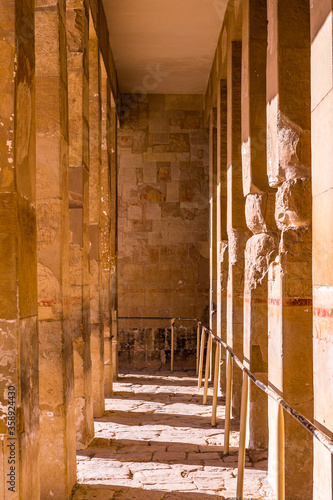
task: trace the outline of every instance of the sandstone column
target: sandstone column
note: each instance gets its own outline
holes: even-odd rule
[[[101,320],[101,305],[100,301],[101,279],[101,254],[100,215],[101,187],[101,80],[99,44],[91,20],[89,39],[89,117],[90,165],[89,188],[89,213],[90,261],[90,300],[91,334],[92,380],[93,404],[94,417],[102,416],[105,408],[104,395],[104,341],[103,324]]]
[[[71,320],[74,354],[75,404],[77,449],[85,448],[93,438],[94,432],[93,421],[91,356],[90,347],[90,305],[89,282],[89,123],[89,88],[88,80],[89,76],[88,33],[88,9],[85,0],[78,0],[73,8],[67,8],[66,14],[67,32],[68,89],[69,113],[69,215],[70,237],[70,274],[71,296]]]
[[[244,312],[244,363],[262,382],[267,383],[268,365],[268,319],[267,315],[268,305],[268,265],[275,258],[278,245],[277,231],[274,218],[274,194],[268,183],[266,168],[266,61],[267,39],[267,9],[266,0],[243,0],[242,75],[242,152],[243,190],[246,201],[245,211],[247,225],[254,235],[247,241],[245,255]],[[249,447],[268,449],[268,405],[267,396],[253,384],[249,384]]]
[[[269,384],[280,392],[282,396],[308,418],[313,419],[312,348],[312,321],[311,198],[310,167],[311,163],[310,142],[310,45],[309,2],[304,0],[289,1],[285,0],[268,0],[267,105],[267,161],[269,185],[277,188],[275,204],[275,220],[280,233],[279,254],[270,266],[268,290]],[[286,491],[292,500],[310,498],[309,493],[312,489],[312,437],[290,416],[285,415],[285,459]],[[276,426],[272,425],[270,431],[269,446],[270,450],[269,473],[271,480],[275,482],[276,458]],[[277,422],[277,404],[269,400],[269,421]]]
[[[112,382],[113,378],[112,367],[112,349],[111,326],[111,297],[110,280],[111,276],[110,272],[111,250],[110,246],[111,240],[110,228],[111,202],[111,191],[110,159],[108,148],[108,138],[110,123],[108,109],[108,92],[109,90],[107,76],[103,61],[101,58],[101,101],[102,139],[101,174],[100,224],[101,255],[101,280],[100,293],[101,315],[101,321],[103,325],[104,337],[104,380],[105,394],[112,395]]]
[[[41,429],[40,452],[41,498],[68,498],[76,480],[73,355],[70,320],[69,247],[68,170],[68,132],[66,23],[65,2],[61,0],[49,1],[46,6],[44,1],[38,0],[36,11],[36,141],[37,163],[37,234],[38,310],[40,343],[39,347],[40,373],[40,423]]]
[[[26,499],[39,498],[39,425],[38,402],[38,349],[37,304],[35,175],[35,100],[34,83],[35,79],[34,24],[35,2],[30,0],[19,1],[3,0],[0,7],[0,25],[1,29],[0,52],[0,230],[1,237],[0,252],[0,361],[1,368],[0,387],[0,499]]]
[[[245,219],[245,199],[243,195],[242,182],[241,141],[241,63],[242,43],[234,40],[228,48],[227,77],[227,166],[227,224],[229,259],[229,269],[227,289],[228,293],[227,302],[227,335],[228,343],[239,358],[243,358],[243,304],[244,282],[244,253],[245,245],[248,235]],[[232,408],[234,417],[240,415],[240,405],[242,378],[242,371],[234,364],[233,375],[233,385]]]
[[[210,289],[209,312],[209,327],[216,335],[216,323],[217,285],[217,252],[216,248],[217,236],[217,218],[217,194],[216,190],[217,168],[217,128],[216,126],[217,112],[216,108],[213,108],[210,115],[209,136],[209,194],[210,216]],[[215,355],[215,343],[213,343],[211,361],[210,365],[211,373],[214,373]]]
[[[217,336],[226,342],[227,340],[227,317],[226,313],[227,307],[227,289],[228,267],[228,246],[227,223],[227,80],[220,80],[219,84],[217,104],[217,203],[216,216],[217,222],[216,226],[217,236],[216,238],[217,242],[216,248],[217,258],[217,311],[216,315]],[[220,372],[221,376],[220,386],[222,394],[225,394],[226,386],[226,368],[225,364],[226,356],[226,351],[221,347],[221,357],[222,363]]]
[[[118,125],[117,112],[110,88],[108,95],[108,104],[109,122],[108,147],[110,158],[111,192],[111,220],[110,235],[111,239],[110,258],[110,277],[111,295],[110,299],[111,311],[112,353],[112,365],[113,377],[117,379],[118,373],[118,281],[117,276],[118,234],[117,219],[118,215],[117,208],[117,199],[118,195],[117,188],[118,171],[117,166],[117,133]]]
[[[329,435],[333,434],[333,404],[331,396],[333,392],[332,366],[333,352],[333,226],[332,222],[333,206],[333,153],[332,144],[333,122],[333,82],[332,77],[333,25],[333,7],[331,1],[313,0],[311,11],[311,85],[312,97],[311,101],[312,119],[312,183],[313,205],[313,298],[314,302],[313,331],[314,381],[314,417],[316,425]],[[314,440],[314,500],[322,500],[332,497],[333,479],[332,458],[330,454],[321,444]]]

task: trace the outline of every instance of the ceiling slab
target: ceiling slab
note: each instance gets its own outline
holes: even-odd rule
[[[185,94],[201,94],[205,92],[224,15],[226,0],[103,0],[110,33],[110,40],[119,80],[120,89],[122,93]]]

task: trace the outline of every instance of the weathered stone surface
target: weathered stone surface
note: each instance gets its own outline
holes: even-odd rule
[[[289,229],[295,229],[308,228],[311,223],[311,184],[309,179],[298,179],[284,182],[277,190],[275,206],[275,217],[277,226],[281,232]]]
[[[246,197],[245,212],[247,227],[255,234],[265,233],[276,230],[274,215],[275,199],[275,194],[264,193],[262,194],[250,194]]]
[[[149,95],[131,108],[121,126],[118,146],[120,151],[119,188],[119,214],[122,220],[119,226],[119,292],[121,299],[120,316],[156,316],[169,317],[173,316],[200,317],[208,295],[207,261],[200,261],[198,243],[207,240],[208,220],[208,185],[207,181],[208,167],[208,136],[202,127],[202,110],[197,108],[198,97]],[[133,347],[129,345],[126,331],[132,331],[133,342],[137,335],[132,329],[132,323],[121,322],[121,360],[127,363],[133,359],[136,364],[151,363],[155,366],[169,362],[169,346],[162,356],[156,350],[159,345],[148,340],[150,328],[156,326],[149,321],[139,329],[149,345],[145,355],[141,347],[135,360]],[[178,350],[192,349],[197,343],[193,337],[193,347],[186,347],[179,343]],[[147,121],[148,127],[138,131],[139,121]],[[166,101],[172,103],[172,110],[164,106]],[[143,145],[149,144],[148,149],[144,146],[139,150],[138,141]],[[169,326],[169,322],[164,322],[162,326]],[[176,131],[169,127],[180,127]],[[191,327],[187,334],[191,338]],[[192,99],[193,109],[189,108]]]
[[[122,375],[119,381],[115,383],[115,393],[107,402],[107,411],[104,417],[96,421],[97,436],[87,450],[78,452],[78,467],[79,485],[72,497],[76,500],[94,497],[103,499],[120,498],[127,500],[149,498],[161,500],[191,498],[230,499],[235,497],[235,483],[237,471],[237,455],[234,451],[228,456],[222,455],[223,439],[223,424],[224,406],[218,405],[218,427],[213,431],[210,425],[210,409],[201,405],[201,395],[192,372],[181,372],[175,376],[166,376],[159,372],[153,372],[139,375]],[[262,489],[262,484],[267,475],[267,462],[260,462],[267,457],[264,453],[259,454],[253,453],[246,458],[244,498],[268,499],[273,498],[269,487]],[[238,446],[238,432],[233,432],[232,445]]]
[[[40,340],[39,348],[40,381],[39,394],[40,420],[41,426],[40,457],[41,497],[48,498],[54,496],[65,497],[69,495],[76,481],[73,351],[69,316],[70,296],[69,265],[69,214],[68,191],[68,123],[67,66],[66,61],[67,57],[64,4],[56,1],[56,9],[41,8],[36,11],[36,132],[41,141],[37,142],[36,153],[37,163],[42,162],[44,175],[37,178],[37,232],[38,252],[37,256],[39,321]],[[44,163],[46,146],[57,152]],[[45,189],[45,179],[54,183],[54,189]],[[49,37],[45,37],[46,25]],[[54,473],[49,473],[51,466]]]
[[[258,234],[252,237],[247,241],[245,251],[245,276],[246,284],[250,289],[254,289],[261,285],[263,280],[267,274],[270,263],[274,260],[278,252],[278,239],[276,235],[264,234]]]

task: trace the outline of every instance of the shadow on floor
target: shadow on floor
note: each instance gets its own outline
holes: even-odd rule
[[[174,413],[161,412],[155,411],[151,413],[143,412],[133,410],[129,411],[113,410],[115,411],[106,411],[103,417],[95,418],[95,422],[110,422],[132,426],[156,425],[188,428],[208,428],[221,430],[224,429],[224,418],[217,418],[217,427],[211,427],[211,415],[207,416]],[[239,419],[232,419],[230,423],[231,430],[239,430]]]
[[[230,452],[226,457],[223,453],[223,446],[213,445],[197,445],[189,443],[180,442],[146,441],[139,441],[127,439],[115,439],[95,438],[87,450],[77,450],[77,455],[83,457],[88,457],[91,459],[98,459],[128,463],[138,462],[143,463],[154,463],[179,464],[195,466],[212,466],[232,469],[237,467],[238,448],[230,448]],[[262,457],[258,456],[255,461],[255,469],[267,470],[267,457],[264,451]],[[246,463],[246,468],[254,469],[252,463]]]
[[[115,391],[113,395],[106,398],[106,401],[112,401],[112,399],[123,399],[127,400],[130,399],[134,401],[139,400],[151,402],[160,402],[165,404],[184,403],[186,402],[182,398],[187,398],[186,403],[193,404],[202,404],[202,399],[203,395],[194,393],[183,393],[175,394],[167,392],[158,392],[154,393],[146,392],[119,391]],[[212,396],[207,396],[207,406],[211,406],[213,400]],[[217,403],[221,405],[225,403],[225,397],[219,397]],[[198,399],[200,401],[191,401],[192,398]]]
[[[152,375],[148,372],[131,372],[128,376],[126,372],[122,373],[119,373],[119,377],[118,382],[123,383],[125,382],[140,386],[143,385],[172,386],[180,386],[197,387],[197,379],[196,375],[194,371],[190,371],[185,373],[183,372],[178,373],[169,371],[161,372],[157,375]],[[173,377],[176,380],[172,380]]]
[[[234,498],[220,496],[215,494],[197,493],[189,491],[180,492],[160,491],[149,489],[136,488],[107,485],[92,485],[81,485],[73,492],[72,500],[144,500],[234,500]]]

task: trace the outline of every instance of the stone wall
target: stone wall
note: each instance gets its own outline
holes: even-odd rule
[[[208,262],[209,254],[208,234],[209,224],[208,188],[208,136],[203,125],[202,96],[158,95],[141,96],[123,95],[124,116],[118,135],[119,164],[118,203],[118,213],[119,317],[185,317],[202,319],[208,304],[209,272]],[[143,336],[151,329],[169,327],[171,322],[150,320],[140,321],[122,319],[120,323],[120,363],[131,363],[132,339],[136,345],[138,328]],[[160,351],[160,335],[154,335],[156,342],[151,342],[136,365],[144,366],[152,362],[162,365],[168,362],[168,356],[153,355],[151,351]]]

